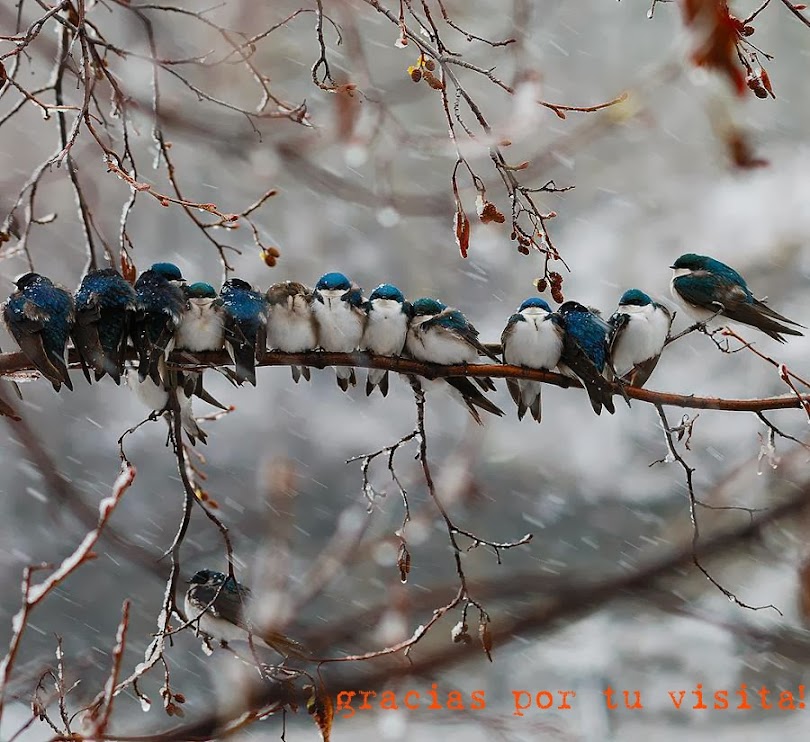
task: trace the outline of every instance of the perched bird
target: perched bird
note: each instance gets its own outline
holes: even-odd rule
[[[291,656],[306,657],[308,653],[301,644],[279,632],[273,631],[263,632],[250,625],[246,615],[254,598],[251,591],[223,573],[208,569],[204,569],[195,573],[189,581],[190,585],[185,595],[184,606],[186,618],[198,631],[222,642],[241,641],[248,641],[251,635],[285,657]]]
[[[3,306],[2,316],[5,324],[23,352],[44,377],[50,381],[57,393],[64,382],[69,389],[73,389],[65,359],[65,348],[74,319],[74,302],[70,292],[56,285],[49,279],[36,273],[26,273],[16,280],[17,291],[13,292]]]
[[[221,301],[212,285],[202,282],[196,282],[184,288],[186,303],[180,324],[175,335],[175,349],[179,351],[184,350],[194,353],[222,350],[224,343],[224,325],[225,317]],[[185,370],[176,374],[176,383],[182,385],[187,396],[195,395],[207,402],[222,409],[228,409],[204,390],[202,382],[203,376],[202,372]]]
[[[86,378],[90,381],[89,367],[94,370],[96,382],[107,373],[120,386],[131,319],[135,313],[137,296],[134,289],[117,270],[110,268],[88,271],[75,295],[75,323],[71,331],[73,343],[79,355]]]
[[[138,375],[141,382],[148,376],[159,386],[169,383],[165,377],[165,369],[161,372],[167,357],[174,345],[174,334],[181,323],[186,301],[183,288],[185,284],[180,269],[172,263],[159,262],[154,264],[140,275],[135,283],[136,299],[136,310],[132,322],[131,337],[139,358]]]
[[[235,364],[235,375],[240,384],[246,381],[255,386],[256,382],[255,365],[257,354],[264,353],[266,346],[266,331],[268,306],[264,294],[254,291],[250,284],[240,279],[235,278],[225,281],[220,292],[225,319],[225,341]]]
[[[197,423],[193,413],[190,395],[186,393],[182,381],[175,386],[167,387],[162,383],[155,383],[149,375],[141,382],[139,374],[132,369],[126,369],[124,376],[127,384],[141,402],[155,414],[165,414],[167,422],[171,427],[169,402],[171,393],[176,395],[177,403],[180,414],[180,422],[192,445],[198,440],[205,444],[207,443],[207,435]]]
[[[558,367],[562,373],[580,379],[587,392],[594,410],[599,416],[603,405],[612,415],[615,411],[610,384],[603,375],[608,357],[608,342],[610,326],[591,310],[574,301],[567,301],[559,308],[558,313],[562,318],[565,332],[562,352]]]
[[[186,304],[175,338],[175,349],[193,352],[218,351],[223,348],[225,318],[221,300],[217,296],[216,290],[209,284],[202,282],[196,282],[185,288]]]
[[[637,289],[631,289],[624,292],[619,302],[617,309],[607,322],[612,327],[609,342],[609,355],[610,363],[618,379],[632,386],[641,387],[645,384],[657,364],[669,334],[673,316],[669,309],[661,304],[653,301],[648,295]]]
[[[533,297],[525,300],[509,319],[501,337],[504,363],[542,370],[550,370],[557,366],[562,352],[564,334],[563,321],[559,315],[553,312],[546,301],[538,297]],[[541,382],[521,379],[507,379],[507,387],[518,408],[518,419],[522,419],[528,409],[537,422],[541,422]]]
[[[317,330],[312,310],[313,294],[311,289],[303,284],[291,281],[284,281],[271,285],[266,294],[269,310],[267,328],[267,338],[269,348],[288,353],[300,353],[314,350],[318,345]],[[297,383],[302,375],[309,382],[311,370],[305,366],[291,365],[292,379]]]
[[[471,364],[476,362],[480,354],[486,355],[499,362],[501,361],[478,341],[478,332],[459,310],[449,307],[438,300],[425,297],[413,301],[405,348],[416,360],[446,365]],[[442,380],[431,380],[431,385],[447,389],[449,384],[451,395],[464,404],[477,423],[483,424],[476,407],[501,417],[504,412],[483,395],[468,377],[447,377]],[[475,382],[486,391],[494,390],[494,384],[490,378],[476,378]]]
[[[382,356],[399,356],[404,348],[409,325],[410,306],[399,289],[390,284],[381,284],[372,291],[365,305],[367,319],[361,345],[363,349]],[[366,394],[370,395],[377,385],[383,396],[387,396],[389,386],[387,370],[377,369],[369,369],[366,386]]]
[[[699,322],[704,322],[717,315],[754,327],[780,342],[786,342],[781,333],[800,337],[803,333],[782,323],[804,328],[804,326],[785,317],[771,309],[762,301],[755,298],[741,275],[727,265],[710,257],[688,253],[679,257],[672,266],[671,292],[675,299]]]
[[[317,325],[319,346],[323,351],[348,353],[357,350],[362,340],[366,316],[363,306],[362,289],[354,284],[342,273],[331,272],[323,275],[316,284],[313,298],[312,311]],[[335,370],[339,387],[345,392],[349,386],[357,384],[354,368],[337,366]]]

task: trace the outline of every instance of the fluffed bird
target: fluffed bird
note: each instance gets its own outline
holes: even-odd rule
[[[233,641],[248,641],[251,636],[285,657],[293,656],[305,659],[308,653],[301,644],[277,631],[262,632],[250,624],[247,615],[251,602],[255,600],[251,591],[227,575],[214,570],[204,569],[195,573],[189,581],[190,585],[185,595],[184,606],[186,618],[199,632],[225,643]]]
[[[718,315],[742,324],[755,327],[779,342],[786,342],[781,333],[797,336],[804,334],[788,324],[804,328],[804,326],[787,318],[771,309],[761,300],[755,298],[740,274],[726,264],[707,256],[688,253],[679,257],[671,267],[673,271],[671,290],[673,296],[698,322],[704,322]]]
[[[96,382],[107,373],[116,384],[120,385],[131,321],[135,314],[137,297],[135,290],[118,271],[112,268],[88,271],[75,295],[75,323],[70,331],[73,343],[79,355],[86,378],[90,381],[89,368],[94,369]]]
[[[411,316],[405,347],[409,354],[417,360],[445,365],[471,364],[476,362],[480,354],[487,355],[500,363],[500,359],[483,346],[478,339],[478,332],[459,310],[452,308],[433,298],[424,297],[414,301],[411,306]],[[423,385],[429,381],[429,385],[446,389],[449,385],[452,396],[464,404],[477,423],[483,424],[476,407],[501,417],[504,412],[483,395],[468,377],[447,377],[439,380],[420,380]],[[485,390],[494,390],[494,384],[490,378],[475,378],[475,382]]]
[[[362,289],[353,283],[343,273],[331,272],[323,275],[316,284],[312,309],[318,331],[318,345],[323,351],[347,353],[357,350],[361,342],[367,315],[363,309]],[[338,365],[335,369],[338,385],[344,392],[356,384],[355,370],[352,366],[343,367]]]
[[[174,345],[174,335],[181,323],[185,305],[184,282],[180,269],[172,263],[160,262],[154,264],[140,275],[135,283],[136,299],[136,310],[132,322],[131,337],[139,358],[138,375],[141,382],[148,376],[158,386],[168,384],[163,367],[166,359]]]
[[[255,366],[257,357],[266,351],[266,334],[268,307],[264,294],[255,291],[250,284],[240,279],[228,279],[223,285],[220,294],[225,317],[225,341],[235,365],[235,373],[238,383],[246,381],[255,386],[256,382]]]
[[[180,324],[175,335],[175,349],[179,351],[185,350],[194,353],[223,350],[224,341],[224,327],[225,317],[221,301],[212,285],[202,282],[196,282],[184,288],[186,303]],[[177,373],[177,383],[182,385],[187,396],[195,395],[207,402],[222,409],[228,409],[204,390],[202,382],[203,376],[202,372],[186,370]]]
[[[509,319],[501,337],[501,341],[504,363],[540,370],[550,370],[556,367],[562,353],[564,333],[563,321],[560,315],[553,312],[546,301],[538,297],[532,297],[525,300]],[[528,409],[537,422],[541,422],[541,397],[542,383],[530,380],[506,378],[507,387],[518,409],[518,419],[522,419]]]
[[[17,288],[3,305],[2,317],[8,329],[26,356],[45,378],[51,382],[55,391],[59,391],[62,384],[73,389],[65,359],[65,350],[71,327],[74,321],[74,302],[71,293],[55,284],[48,278],[36,273],[25,273],[14,282]]]
[[[181,322],[175,336],[175,349],[193,352],[201,352],[222,350],[224,342],[224,324],[225,320],[222,303],[212,285],[202,282],[197,282],[187,286],[185,290],[186,302]]]
[[[580,380],[588,393],[594,411],[599,415],[603,406],[613,415],[615,411],[610,384],[603,374],[608,358],[608,342],[610,326],[595,313],[578,302],[567,301],[559,308],[558,313],[562,318],[565,331],[562,354],[558,366],[560,372]]]
[[[313,296],[312,289],[299,282],[285,281],[273,284],[269,287],[266,294],[269,309],[267,327],[267,340],[269,348],[288,353],[300,353],[314,350],[318,345],[317,329],[312,310]],[[306,366],[291,365],[291,375],[296,384],[302,375],[309,382],[311,370]]]
[[[388,356],[400,356],[404,348],[409,324],[410,306],[399,289],[391,284],[381,284],[372,291],[365,305],[367,317],[361,347],[377,355]],[[389,385],[389,374],[387,370],[379,369],[369,369],[366,386],[366,394],[370,395],[375,387],[379,387],[383,396],[387,396]]]
[[[667,307],[654,301],[645,293],[637,289],[631,289],[624,292],[619,301],[618,308],[607,322],[612,328],[609,343],[609,352],[610,364],[618,379],[632,386],[641,387],[645,384],[657,364],[668,337],[673,318],[672,314]]]

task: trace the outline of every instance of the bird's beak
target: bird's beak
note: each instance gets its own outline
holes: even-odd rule
[[[313,299],[319,301],[320,303],[324,303],[324,301],[322,295],[318,292],[314,292],[313,297]]]
[[[675,267],[676,266],[673,265],[669,266],[671,269],[675,269]]]

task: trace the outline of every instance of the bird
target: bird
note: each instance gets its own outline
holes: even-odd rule
[[[349,353],[358,349],[362,339],[366,318],[363,306],[362,289],[348,279],[344,274],[337,272],[330,272],[323,275],[316,284],[313,297],[312,309],[318,332],[318,344],[323,351]],[[348,386],[357,384],[354,368],[350,366],[335,366],[338,385],[344,392],[348,391]]]
[[[294,656],[304,659],[308,654],[305,648],[298,642],[277,631],[263,631],[250,625],[246,615],[254,599],[251,591],[228,575],[214,570],[203,569],[198,571],[188,580],[189,586],[185,595],[184,604],[186,618],[197,631],[225,643],[233,641],[249,641],[251,636],[285,657]]]
[[[563,346],[564,330],[562,318],[558,314],[553,312],[545,300],[538,297],[531,297],[522,302],[516,313],[511,315],[501,337],[501,341],[504,363],[542,370],[550,370],[556,367],[561,355]],[[518,419],[522,420],[527,410],[531,412],[533,418],[539,423],[541,419],[541,382],[529,380],[506,378],[507,387],[518,409]]]
[[[134,287],[113,267],[88,271],[75,295],[75,322],[71,331],[71,338],[80,358],[86,378],[90,382],[89,368],[94,369],[96,382],[107,373],[120,386],[131,322],[136,308],[137,296]]]
[[[7,328],[25,355],[58,392],[63,384],[69,389],[73,389],[65,359],[65,350],[71,327],[74,321],[74,300],[69,291],[55,284],[48,278],[36,273],[30,272],[21,276],[15,281],[16,289],[3,305],[2,318]]]
[[[283,281],[271,285],[265,294],[268,304],[267,340],[269,348],[288,353],[300,353],[314,350],[318,345],[317,329],[312,311],[313,293],[312,289],[299,282],[291,281]],[[305,380],[310,381],[310,369],[306,366],[291,365],[292,378],[296,384],[303,375]]]
[[[184,290],[185,283],[179,268],[172,263],[160,262],[154,264],[140,275],[134,285],[136,293],[136,309],[132,322],[131,337],[139,358],[138,371],[139,380],[143,382],[148,375],[157,386],[168,384],[165,369],[165,361],[174,344],[174,334],[181,323],[186,302]]]
[[[411,306],[411,315],[405,348],[412,357],[420,361],[448,365],[476,363],[480,353],[500,362],[499,358],[480,343],[477,330],[458,309],[453,308],[434,298],[423,297],[414,301]],[[447,389],[449,384],[451,395],[463,403],[478,424],[484,424],[476,407],[501,417],[504,412],[483,395],[470,379],[465,377],[446,377],[439,380],[431,380],[431,386]],[[475,382],[486,391],[494,390],[494,384],[490,378],[475,378]]]
[[[213,286],[204,282],[196,282],[184,288],[186,303],[180,324],[175,335],[175,350],[180,351],[184,350],[194,353],[218,351],[224,348],[224,325],[225,319],[222,303]],[[187,396],[195,395],[207,402],[224,410],[228,409],[209,394],[202,386],[203,372],[185,370],[176,374],[176,382],[182,385]]]
[[[763,300],[756,299],[739,273],[724,263],[707,256],[688,253],[679,257],[672,265],[673,275],[670,286],[673,297],[699,322],[704,322],[719,315],[742,324],[755,327],[779,342],[785,342],[784,334],[796,336],[804,335],[794,327],[806,328],[798,323],[785,317],[768,307]]]
[[[126,383],[144,405],[156,415],[162,414],[166,416],[167,423],[171,426],[170,410],[169,405],[171,393],[175,395],[180,415],[181,426],[186,433],[192,445],[198,440],[205,444],[207,443],[207,435],[197,423],[193,413],[191,395],[187,393],[181,380],[175,385],[167,385],[162,382],[156,383],[151,376],[147,376],[141,381],[139,375],[134,369],[127,368],[124,373]]]
[[[363,349],[382,356],[400,356],[404,348],[409,324],[410,306],[399,289],[391,284],[384,283],[378,286],[373,290],[365,304],[367,318],[361,345]],[[369,369],[366,384],[366,395],[370,396],[375,387],[379,388],[382,395],[387,396],[389,385],[389,374],[387,370],[379,369]]]
[[[663,305],[654,301],[645,293],[637,289],[628,289],[620,298],[617,309],[607,322],[612,327],[609,342],[609,354],[610,364],[618,379],[632,386],[641,387],[645,384],[657,364],[668,337],[673,318],[671,311]]]
[[[252,286],[244,280],[234,278],[225,281],[220,292],[225,319],[224,331],[225,342],[234,361],[236,381],[241,385],[245,380],[256,387],[255,365],[257,354],[264,353],[266,346],[266,331],[268,311],[267,301],[264,294],[254,290]]]
[[[185,287],[186,303],[180,324],[175,334],[175,349],[189,351],[193,353],[222,350],[224,342],[224,324],[225,320],[222,303],[212,285],[202,282],[196,282]]]
[[[557,311],[562,318],[565,332],[562,352],[558,366],[561,373],[579,379],[587,391],[594,411],[600,416],[603,405],[611,414],[615,413],[610,384],[603,374],[608,358],[608,341],[610,326],[593,311],[579,303],[574,301],[566,301]]]

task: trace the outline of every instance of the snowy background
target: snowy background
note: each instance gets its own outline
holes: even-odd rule
[[[730,101],[717,81],[681,66],[688,48],[677,6],[660,4],[650,21],[645,1],[533,2],[522,64],[538,74],[543,100],[589,106],[630,90],[636,94],[619,110],[557,118],[550,110],[515,102],[473,73],[462,76],[495,127],[513,140],[509,160],[533,162],[521,177],[577,187],[542,203],[559,214],[549,228],[572,273],[565,275],[565,296],[612,312],[622,291],[635,286],[668,303],[669,264],[684,251],[707,253],[734,266],[784,315],[810,325],[810,149],[807,93],[810,32],[776,2],[758,17],[754,42],[776,57],[768,65],[777,99]],[[488,342],[497,342],[508,316],[532,290],[539,262],[516,252],[504,226],[473,224],[470,257],[462,261],[453,240],[450,177],[454,163],[437,94],[405,75],[417,52],[394,47],[396,27],[360,3],[346,5],[356,16],[372,80],[359,85],[388,106],[411,135],[426,139],[423,152],[397,145],[394,134],[371,152],[330,139],[335,97],[313,87],[308,69],[318,56],[313,15],[302,16],[258,46],[255,61],[287,101],[305,100],[319,129],[312,133],[283,120],[266,126],[260,142],[240,116],[225,117],[165,76],[166,108],[185,106],[210,128],[210,138],[169,133],[186,196],[236,212],[273,186],[281,191],[255,216],[264,240],[282,251],[277,268],[264,266],[246,228],[227,237],[245,253],[232,258],[237,275],[262,286],[288,278],[312,284],[327,270],[342,270],[368,291],[383,281],[395,283],[411,298],[434,294],[465,312]],[[769,529],[754,547],[710,564],[713,575],[748,604],[774,604],[783,613],[742,610],[693,570],[672,581],[672,593],[614,602],[576,621],[496,647],[493,666],[482,655],[438,675],[392,688],[486,689],[484,712],[362,712],[335,725],[335,740],[350,739],[561,739],[566,740],[707,739],[802,739],[810,730],[809,712],[673,710],[667,690],[765,685],[775,691],[809,683],[810,640],[797,608],[797,567],[806,555],[806,521]],[[440,488],[459,525],[498,541],[534,532],[532,544],[505,554],[503,566],[481,549],[464,558],[470,576],[479,577],[530,571],[565,581],[620,573],[689,538],[690,526],[683,474],[676,464],[648,466],[667,454],[654,407],[639,403],[596,418],[583,392],[546,388],[542,426],[518,420],[502,382],[494,399],[508,414],[479,429],[452,399],[431,398],[428,413],[431,458]],[[209,391],[237,411],[206,427],[205,482],[234,538],[244,582],[261,573],[273,511],[260,485],[265,468],[291,463],[295,471],[290,580],[300,579],[334,529],[341,511],[362,501],[360,467],[345,460],[395,440],[412,429],[414,410],[408,385],[394,378],[388,399],[338,391],[331,369],[313,373],[313,383],[294,385],[286,368],[260,369],[259,386],[237,389],[210,372]],[[33,616],[17,671],[21,693],[53,659],[54,633],[63,635],[69,670],[84,679],[75,699],[91,698],[105,676],[123,598],[134,598],[126,668],[140,661],[162,599],[163,581],[101,543],[98,558],[69,579]],[[56,395],[45,382],[26,384],[21,408],[64,475],[91,506],[107,494],[118,470],[117,437],[146,414],[132,394],[106,380],[91,387],[75,374],[76,391]],[[85,531],[56,500],[7,427],[0,444],[0,636],[8,636],[25,564],[64,559]],[[701,412],[688,454],[701,500],[720,505],[767,506],[806,480],[806,455],[778,440],[779,469],[757,461],[763,424],[753,414]],[[408,527],[413,566],[408,586],[398,584],[395,539],[369,552],[358,567],[345,573],[298,623],[315,628],[387,598],[400,607],[406,635],[432,613],[408,611],[409,596],[455,577],[443,525],[430,514]],[[162,422],[141,427],[125,444],[138,477],[112,522],[157,559],[173,538],[183,495]],[[656,390],[728,397],[763,397],[786,392],[774,369],[748,353],[720,354],[706,337],[693,335],[670,347],[648,385]],[[141,196],[129,224],[139,270],[158,259],[176,261],[189,281],[222,281],[217,255],[183,213]],[[41,188],[39,209],[57,212],[57,221],[33,230],[30,247],[36,268],[72,288],[79,284],[86,254],[64,170],[53,170]],[[4,209],[55,142],[53,125],[31,107],[0,130],[0,204]],[[280,154],[291,146],[327,171],[381,194],[386,183],[374,163],[389,160],[394,191],[435,198],[435,215],[405,216],[384,203],[357,204],[312,182]],[[106,172],[95,144],[81,137],[73,152],[101,230],[114,242],[126,186]],[[194,637],[182,635],[170,651],[174,685],[185,693],[189,718],[208,709],[221,659],[205,657]],[[709,120],[718,106],[750,131],[767,168],[732,172]],[[456,21],[475,33],[501,38],[512,35],[510,2],[448,2]],[[184,573],[225,566],[217,532],[197,512],[182,554]],[[189,57],[213,49],[218,41],[195,25],[173,21],[157,28],[163,57]],[[212,17],[251,34],[297,9],[297,2],[276,2],[257,19],[248,1],[229,3]],[[578,699],[572,711],[530,711],[514,718],[511,690],[576,689]],[[248,106],[256,99],[242,72],[227,66],[196,74],[213,93]],[[158,702],[146,716],[132,697],[123,696],[116,707],[121,729],[136,734],[167,726]],[[810,337],[793,339],[784,346],[748,330],[759,349],[807,375]],[[509,56],[449,35],[467,57],[510,80]],[[605,713],[601,689],[641,689],[645,710]],[[370,536],[392,535],[403,515],[393,491],[372,518]],[[128,48],[146,49],[139,25],[118,11],[106,24]],[[485,151],[468,150],[494,201],[509,210]],[[359,80],[329,27],[324,30],[336,78]],[[400,470],[417,507],[427,502],[416,465],[404,451]],[[151,67],[134,59],[125,66],[129,88],[148,97]],[[0,262],[0,295],[6,296],[26,264],[18,256]],[[770,415],[782,430],[804,437],[807,418],[791,410]],[[273,717],[245,734],[252,739],[277,739],[281,724]],[[30,712],[21,704],[10,707],[0,736],[5,738]],[[353,652],[376,648],[387,632],[369,624],[366,645],[336,648]],[[796,643],[790,652],[755,637],[788,631]],[[305,717],[287,734],[290,740],[316,739],[316,730]],[[745,514],[701,511],[706,523],[737,523]],[[373,126],[374,104],[363,101],[357,129]],[[138,152],[150,156],[149,121],[144,116]],[[143,167],[140,178],[164,187],[164,174]],[[49,68],[48,56],[26,62],[26,73]],[[48,729],[33,727],[22,740],[49,739]],[[739,1],[733,8],[742,17],[756,5]],[[474,190],[463,188],[462,197],[472,210]],[[453,618],[431,641],[446,640]],[[502,607],[487,603],[496,626]],[[157,699],[158,676],[145,688]]]

